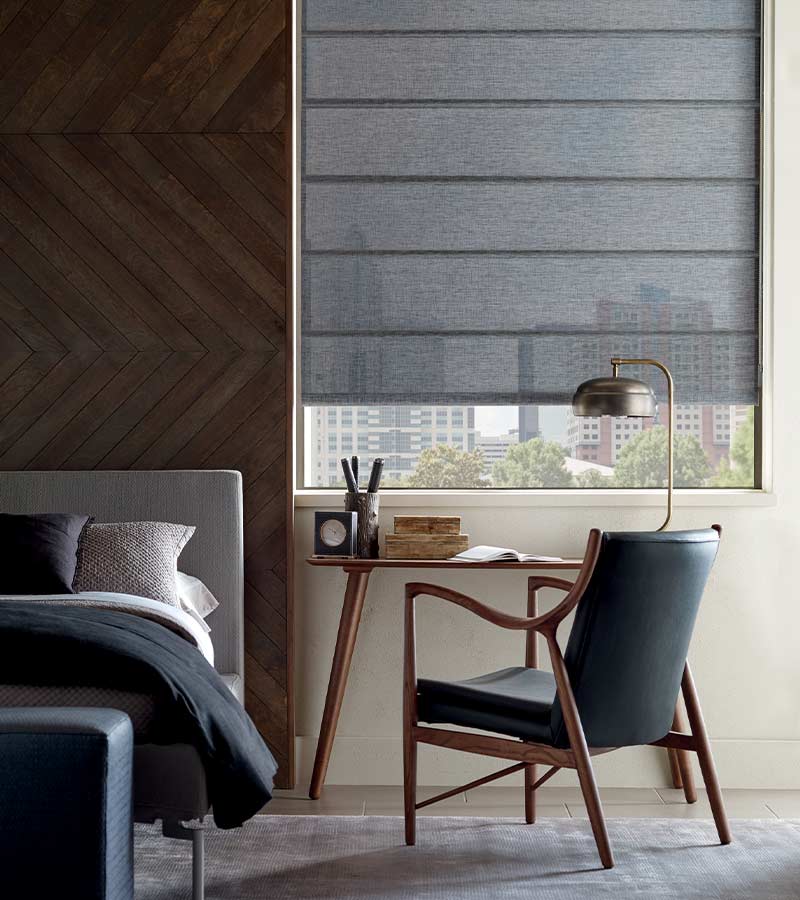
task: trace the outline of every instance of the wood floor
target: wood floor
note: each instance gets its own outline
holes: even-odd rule
[[[402,786],[358,786],[328,785],[319,801],[311,801],[301,789],[290,791],[276,791],[275,798],[263,811],[268,815],[403,815]],[[658,818],[711,818],[711,811],[704,792],[700,790],[697,804],[686,805],[681,791],[671,789],[619,788],[600,788],[600,794],[606,816],[625,818],[637,817]],[[522,787],[486,786],[419,811],[417,815],[504,817],[524,818]],[[724,790],[723,794],[729,817],[756,819],[800,818],[800,790]],[[586,817],[579,789],[564,787],[543,787],[537,793],[537,817]],[[444,791],[441,786],[419,789],[419,800]]]

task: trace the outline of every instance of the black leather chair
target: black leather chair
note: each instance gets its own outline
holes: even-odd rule
[[[645,533],[590,533],[584,564],[574,584],[556,577],[530,577],[527,618],[504,614],[458,592],[427,583],[406,584],[404,707],[404,742],[406,843],[415,844],[415,809],[512,773],[524,770],[526,821],[535,821],[534,791],[561,768],[576,768],[602,864],[608,869],[614,864],[590,758],[620,747],[653,744],[681,753],[697,752],[721,844],[730,843],[729,828],[697,695],[686,658],[699,604],[717,551],[721,529],[717,526],[707,530]],[[437,597],[464,608],[498,626],[526,632],[526,664],[459,681],[417,680],[415,654],[415,599],[422,594]],[[418,742],[517,761],[504,770],[421,803],[416,803],[416,762]],[[567,596],[548,613],[536,616],[536,594],[542,587],[564,590]],[[556,639],[557,626],[574,608],[577,612],[563,656]],[[537,669],[536,633],[545,637],[554,673]],[[689,720],[689,733],[671,729],[681,688]],[[419,722],[482,729],[505,737],[423,726]],[[551,767],[537,780],[536,763]]]

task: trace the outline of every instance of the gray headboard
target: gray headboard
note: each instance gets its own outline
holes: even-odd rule
[[[235,673],[244,678],[243,620],[243,530],[242,481],[239,471],[188,471],[102,471],[0,472],[0,511],[9,513],[70,512],[93,515],[98,521],[167,521],[196,526],[196,532],[181,554],[180,569],[204,581],[221,604],[208,618],[215,652],[215,666],[221,673]]]

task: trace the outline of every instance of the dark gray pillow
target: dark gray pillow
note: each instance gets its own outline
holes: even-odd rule
[[[84,528],[90,520],[90,516],[58,513],[20,515],[0,513],[0,594],[60,594],[73,592],[72,585],[76,568],[79,541]]]

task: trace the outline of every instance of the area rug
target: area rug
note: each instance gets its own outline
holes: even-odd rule
[[[800,823],[781,820],[732,820],[734,844],[720,847],[711,820],[610,819],[607,823],[617,867],[607,871],[600,868],[588,822],[580,819],[545,819],[532,827],[510,819],[419,817],[417,847],[405,847],[401,817],[259,816],[237,831],[209,830],[206,840],[206,900],[305,900],[312,897],[339,900],[570,900],[679,898],[683,900],[800,900]],[[155,826],[136,826],[136,900],[181,900],[190,896],[191,851],[188,843],[163,838]]]

